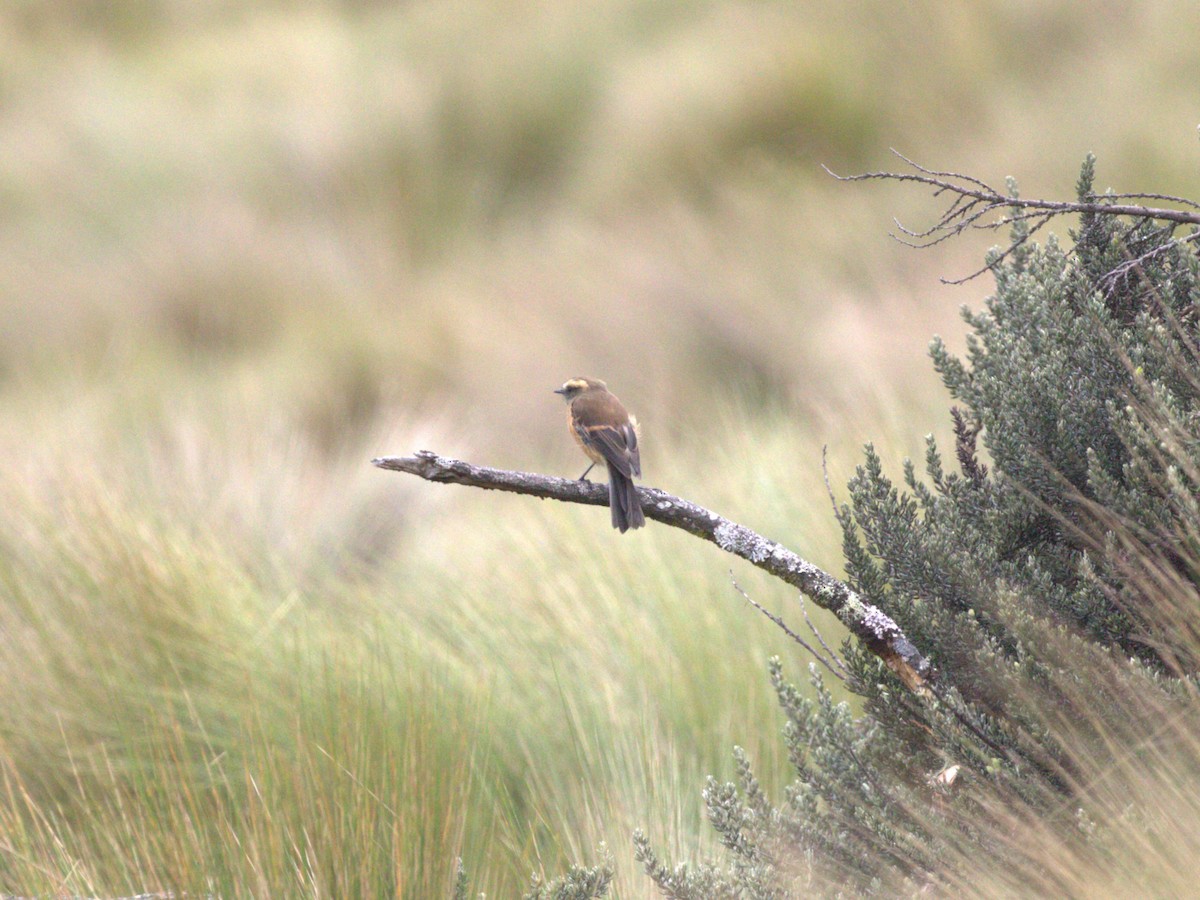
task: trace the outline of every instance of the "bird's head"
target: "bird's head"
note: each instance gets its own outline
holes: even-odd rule
[[[582,378],[572,378],[564,383],[560,388],[553,391],[569,402],[584,393],[597,390],[602,391],[607,390],[606,383],[598,379]]]

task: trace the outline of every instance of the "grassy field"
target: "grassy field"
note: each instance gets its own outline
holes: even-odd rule
[[[764,661],[776,653],[799,681],[809,662],[739,597],[716,549],[659,527],[620,537],[607,527],[607,511],[433,486],[371,468],[369,458],[427,447],[483,463],[573,475],[582,467],[551,389],[572,375],[604,376],[644,424],[646,481],[728,514],[836,572],[841,550],[821,472],[822,446],[837,490],[873,439],[893,466],[948,429],[946,401],[923,354],[933,332],[960,346],[959,304],[979,304],[989,285],[939,285],[978,266],[988,233],[921,255],[887,240],[892,214],[913,225],[929,220],[933,200],[887,186],[839,185],[823,173],[897,167],[887,148],[999,182],[1011,172],[1027,194],[1069,195],[1083,153],[1097,152],[1103,185],[1196,195],[1195,42],[1200,11],[1160,1],[1137,5],[1012,4],[768,3],[343,3],[15,2],[0,9],[0,656],[0,893],[113,895],[168,889],[233,896],[445,896],[461,855],[475,892],[514,897],[531,876],[613,852],[618,898],[651,894],[631,855],[630,832],[640,826],[671,859],[716,853],[699,798],[705,775],[731,776],[731,747],[744,745],[776,795],[788,776]],[[735,579],[763,605],[798,619],[796,596],[738,564]]]

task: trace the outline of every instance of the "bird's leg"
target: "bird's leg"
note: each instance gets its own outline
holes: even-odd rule
[[[579,478],[578,481],[583,481],[587,480],[587,475],[595,465],[594,461],[593,463],[588,466],[588,467]]]

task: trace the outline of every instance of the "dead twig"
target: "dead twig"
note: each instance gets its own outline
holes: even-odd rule
[[[891,235],[900,242],[919,249],[935,246],[969,229],[998,230],[1021,222],[1021,232],[1005,250],[995,256],[989,264],[962,278],[941,280],[948,284],[962,284],[994,268],[1028,241],[1033,235],[1054,218],[1070,214],[1116,216],[1183,225],[1200,226],[1200,204],[1182,197],[1155,193],[1115,194],[1097,195],[1074,201],[1019,198],[1011,179],[1003,192],[977,178],[959,173],[928,169],[893,149],[892,153],[915,171],[909,172],[873,172],[844,176],[822,166],[828,174],[840,181],[884,180],[920,183],[934,188],[934,196],[950,195],[949,205],[933,225],[925,229],[911,229],[896,221],[898,232]],[[1131,268],[1168,247],[1194,240],[1196,233],[1157,247],[1144,256],[1125,264]],[[1166,201],[1191,209],[1177,209],[1122,202],[1126,200],[1147,200]]]
[[[733,587],[747,602],[770,620],[789,637],[805,649],[835,677],[844,682],[846,679],[844,675],[834,668],[833,664],[819,653],[809,644],[791,629],[781,617],[771,612],[756,601],[740,586],[734,577],[732,570],[730,570],[730,580]],[[807,612],[804,619],[808,620]]]
[[[935,678],[934,668],[905,635],[897,623],[841,581],[776,542],[700,506],[657,489],[639,486],[637,490],[646,518],[683,530],[746,560],[795,587],[820,606],[835,613],[848,629],[890,668],[911,691],[925,694],[927,682]],[[458,484],[491,490],[499,490],[567,502],[608,506],[607,485],[525,472],[494,469],[444,457],[429,451],[420,451],[409,457],[388,457],[371,460],[379,468],[409,473],[433,482]]]

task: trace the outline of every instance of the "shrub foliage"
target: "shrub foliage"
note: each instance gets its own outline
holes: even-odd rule
[[[711,821],[729,854],[725,861],[668,867],[641,833],[634,838],[638,857],[665,897],[788,897],[835,883],[856,893],[946,887],[984,857],[999,880],[1044,869],[1014,833],[1016,822],[1039,823],[1099,862],[1111,848],[1088,789],[1112,749],[1163,731],[1162,721],[1188,722],[1197,665],[1196,596],[1200,405],[1198,366],[1200,283],[1194,242],[1153,221],[1085,214],[1068,251],[1052,238],[1037,246],[1017,215],[1009,250],[988,256],[996,287],[981,313],[963,313],[971,331],[965,360],[933,341],[931,356],[955,402],[953,460],[929,437],[922,479],[909,461],[898,484],[870,445],[839,511],[848,583],[895,619],[938,669],[928,691],[909,693],[873,655],[848,642],[843,648],[847,686],[862,699],[862,716],[833,701],[814,666],[812,699],[788,683],[777,660],[769,671],[787,720],[784,735],[797,778],[778,804],[763,795],[744,752],[736,751],[739,784],[709,783],[703,794]],[[1081,200],[1093,200],[1094,161],[1088,157],[1076,188]]]

